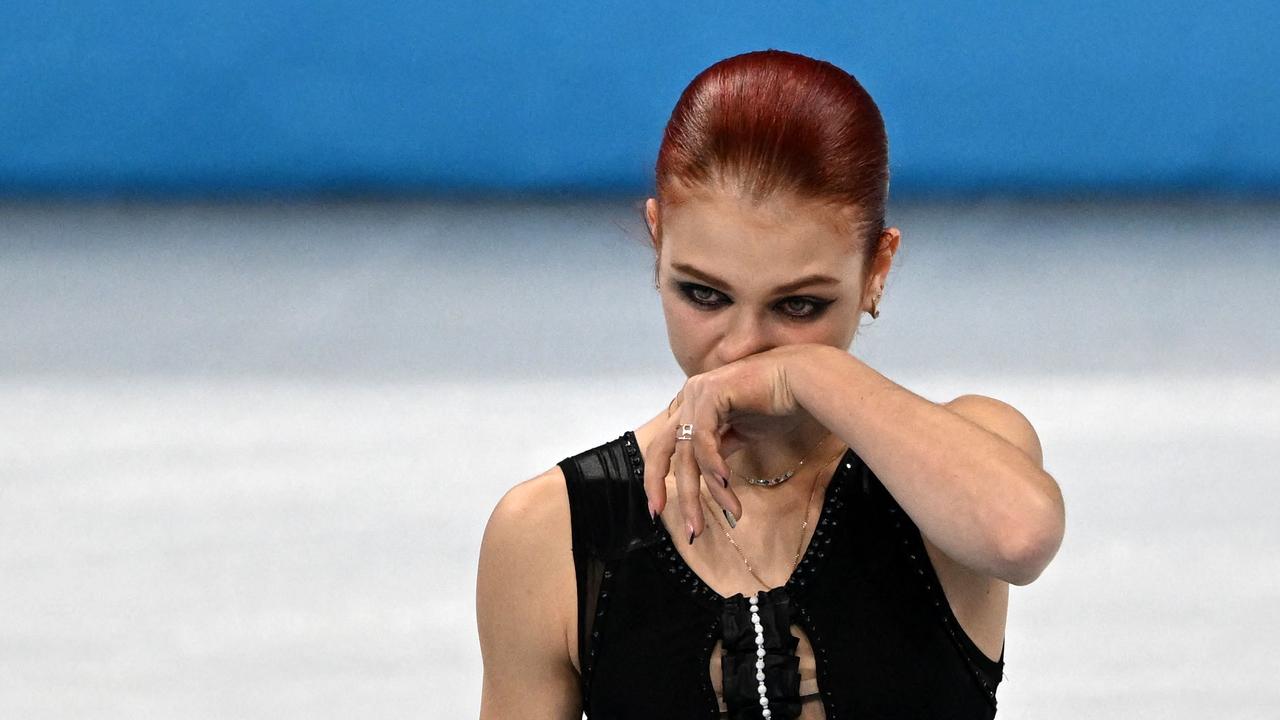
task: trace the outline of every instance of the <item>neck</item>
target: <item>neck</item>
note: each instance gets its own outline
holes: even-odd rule
[[[729,484],[740,498],[745,494],[757,494],[780,500],[802,490],[806,497],[816,479],[814,473],[829,462],[841,444],[840,440],[810,417],[805,417],[787,428],[755,429],[745,426],[739,434],[744,446],[725,461],[733,472]],[[748,483],[747,478],[771,479],[792,470],[796,471],[792,477],[778,486],[766,487]]]

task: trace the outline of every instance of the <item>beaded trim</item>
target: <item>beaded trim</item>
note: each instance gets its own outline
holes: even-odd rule
[[[840,709],[831,693],[829,652],[821,633],[817,629],[805,606],[797,601],[795,622],[803,629],[813,650],[818,689],[824,709],[824,717],[831,720],[841,717]],[[837,510],[842,510],[847,503],[841,496],[847,484],[841,475],[854,469],[853,460],[860,460],[850,448],[841,459],[843,466],[833,478],[828,497],[832,513],[826,513],[826,504],[810,545],[820,548],[815,554],[818,560],[806,570],[810,576],[815,572],[833,538],[833,530],[845,513],[835,514]],[[862,473],[862,489],[865,494],[868,490],[867,474]],[[797,578],[797,585],[802,589],[807,576]]]
[[[847,458],[853,450],[846,450],[840,461],[844,467],[838,466],[831,479],[815,529],[801,561],[784,585],[793,597],[802,597],[806,586],[816,574],[819,567],[824,563],[828,549],[835,534],[833,530],[843,517],[847,502],[842,498],[846,485],[844,474],[854,466]]]
[[[887,510],[893,525],[901,534],[901,549],[924,582],[924,589],[941,616],[941,622],[969,670],[972,677],[992,707],[997,705],[996,686],[989,681],[957,633],[960,629],[924,548],[918,531],[913,534],[903,524],[899,505],[881,484],[880,488],[888,499]],[[841,459],[842,466],[833,476],[824,500],[817,526],[801,560],[784,586],[796,598],[804,594],[806,586],[821,565],[834,534],[832,530],[843,516],[842,510],[848,503],[841,498],[847,471],[854,469],[849,448]],[[703,665],[707,664],[717,636],[719,610],[725,599],[701,580],[676,551],[671,536],[659,522],[654,531],[660,534],[660,542],[652,546],[655,556],[676,582],[686,586],[695,600],[718,613],[704,637]],[[838,709],[829,692],[828,651],[802,603],[796,602],[796,621],[805,631],[814,650],[818,686],[828,720],[836,720]],[[633,432],[628,430],[621,436],[636,482],[643,484],[643,459]],[[612,572],[606,568],[597,613],[597,624],[593,630],[593,639],[598,636],[598,623],[603,614]],[[719,711],[713,687],[704,679],[703,689],[711,708],[710,717],[719,718]],[[861,475],[863,493],[869,492],[869,468]],[[593,646],[589,663],[593,668],[596,652]]]
[[[856,467],[852,461],[858,457],[848,448],[827,489],[816,527],[802,558],[784,586],[794,601],[798,622],[805,631],[815,652],[815,664],[820,694],[828,720],[836,718],[836,704],[829,693],[827,679],[829,675],[827,651],[800,600],[808,584],[824,562],[834,535],[833,530],[843,517],[847,503],[842,497],[847,473]],[[685,586],[697,602],[714,611],[714,619],[704,636],[700,667],[707,667],[719,633],[719,617],[725,598],[703,582],[688,566],[676,550],[671,537],[663,524],[659,523],[654,531],[660,534],[660,542],[650,546],[661,567],[678,583]],[[636,481],[643,484],[643,460],[634,433],[628,429],[621,437]],[[720,717],[718,702],[708,678],[704,678],[702,689],[711,719]],[[865,476],[862,489],[866,490]]]
[[[841,511],[847,504],[841,497],[844,486],[844,471],[853,467],[847,460],[847,449],[843,470],[838,469],[832,478],[823,502],[816,528],[798,566],[794,570],[784,586],[795,597],[801,595],[826,556],[833,535],[832,530],[839,522]],[[708,608],[719,612],[725,598],[707,585],[691,569],[675,549],[672,538],[660,521],[654,529],[661,537],[660,541],[652,546],[654,553],[670,576],[679,583],[686,586],[693,596]],[[642,457],[632,431],[627,431],[622,437],[624,447],[630,459],[633,475],[637,482],[643,483]]]
[[[589,650],[586,658],[579,658],[582,665],[581,676],[583,680],[582,695],[583,707],[589,707],[590,692],[594,677],[594,671],[598,658],[598,641],[601,635],[601,629],[609,607],[610,597],[614,590],[615,581],[614,560],[608,560],[597,555],[598,560],[604,565],[601,583],[597,596],[595,618],[592,624],[591,638],[587,643]],[[634,444],[633,438],[627,439],[624,433],[623,442],[633,465],[633,474],[639,463],[639,456]]]
[[[677,552],[670,536],[660,521],[654,529],[660,539],[657,544],[649,545],[654,555],[672,578],[685,586],[698,602],[708,608],[716,610],[712,615],[713,619],[704,635],[704,640],[700,655],[700,667],[708,667],[716,641],[719,636],[720,620],[719,609],[725,599],[707,585],[690,569]],[[631,468],[633,477],[641,486],[643,482],[643,459],[633,432],[628,430],[621,437]],[[711,718],[719,718],[719,709],[714,689],[705,671],[699,674],[703,678],[701,689]]]
[[[955,617],[934,569],[928,558],[919,532],[912,533],[909,529],[916,526],[904,527],[901,507],[890,497],[887,510],[893,525],[901,534],[901,542],[899,546],[924,583],[924,589],[933,605],[939,612],[942,623],[955,647],[963,659],[972,677],[986,699],[993,708],[997,706],[996,685],[990,682],[985,673],[977,664],[959,634],[964,632]]]
[[[607,563],[603,572],[603,577],[597,601],[595,617],[592,626],[591,638],[588,642],[589,649],[587,658],[581,660],[583,667],[582,676],[584,680],[583,685],[583,706],[588,708],[590,695],[598,653],[598,641],[601,634],[601,625],[608,608],[609,599],[614,583],[614,572]]]
[[[704,642],[699,657],[698,667],[704,669],[710,667],[710,660],[715,644],[721,633],[721,624],[719,615],[717,615],[710,625],[704,637]],[[720,718],[719,703],[709,676],[705,670],[698,673],[702,680],[701,689],[703,696],[704,706],[708,708],[708,717],[715,718]]]

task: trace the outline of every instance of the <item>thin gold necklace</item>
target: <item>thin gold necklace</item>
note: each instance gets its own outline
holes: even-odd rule
[[[813,498],[815,494],[821,472],[832,461],[829,461],[820,468],[818,473],[815,477],[813,486],[805,508],[805,516],[800,531],[800,535],[793,561],[792,571],[797,567],[801,558],[801,553],[808,523]],[[725,527],[723,522],[717,519],[713,521],[719,526],[723,533],[741,557],[747,569],[756,580],[766,589],[771,588],[755,571],[746,555],[734,540]],[[703,503],[714,518],[715,514],[705,495],[699,493]],[[844,449],[831,460],[837,460],[844,455]]]

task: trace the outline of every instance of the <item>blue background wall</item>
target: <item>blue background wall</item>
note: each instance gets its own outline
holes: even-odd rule
[[[1272,2],[1075,3],[1053,9],[1028,3],[761,3],[722,3],[712,12],[679,2],[607,3],[567,0],[538,7],[521,3],[369,3],[350,0],[39,2],[20,0],[0,12],[0,195],[238,195],[308,193],[632,193],[646,190],[662,127],[681,89],[704,66],[738,52],[775,46],[827,59],[854,73],[875,96],[889,124],[895,197],[971,193],[1039,194],[1152,193],[1280,194],[1280,56],[1274,40],[1280,28],[1280,4]]]

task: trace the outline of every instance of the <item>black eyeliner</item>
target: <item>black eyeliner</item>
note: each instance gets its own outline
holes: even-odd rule
[[[807,303],[812,307],[812,311],[805,315],[797,315],[783,311],[782,314],[789,319],[798,321],[811,320],[815,319],[824,313],[829,306],[836,301],[803,296],[791,296],[777,301],[781,303],[796,301]],[[693,293],[697,291],[707,291],[728,298],[719,291],[701,284],[680,281],[676,283],[682,294],[694,305],[703,310],[713,310],[732,302],[703,302],[695,298]]]

